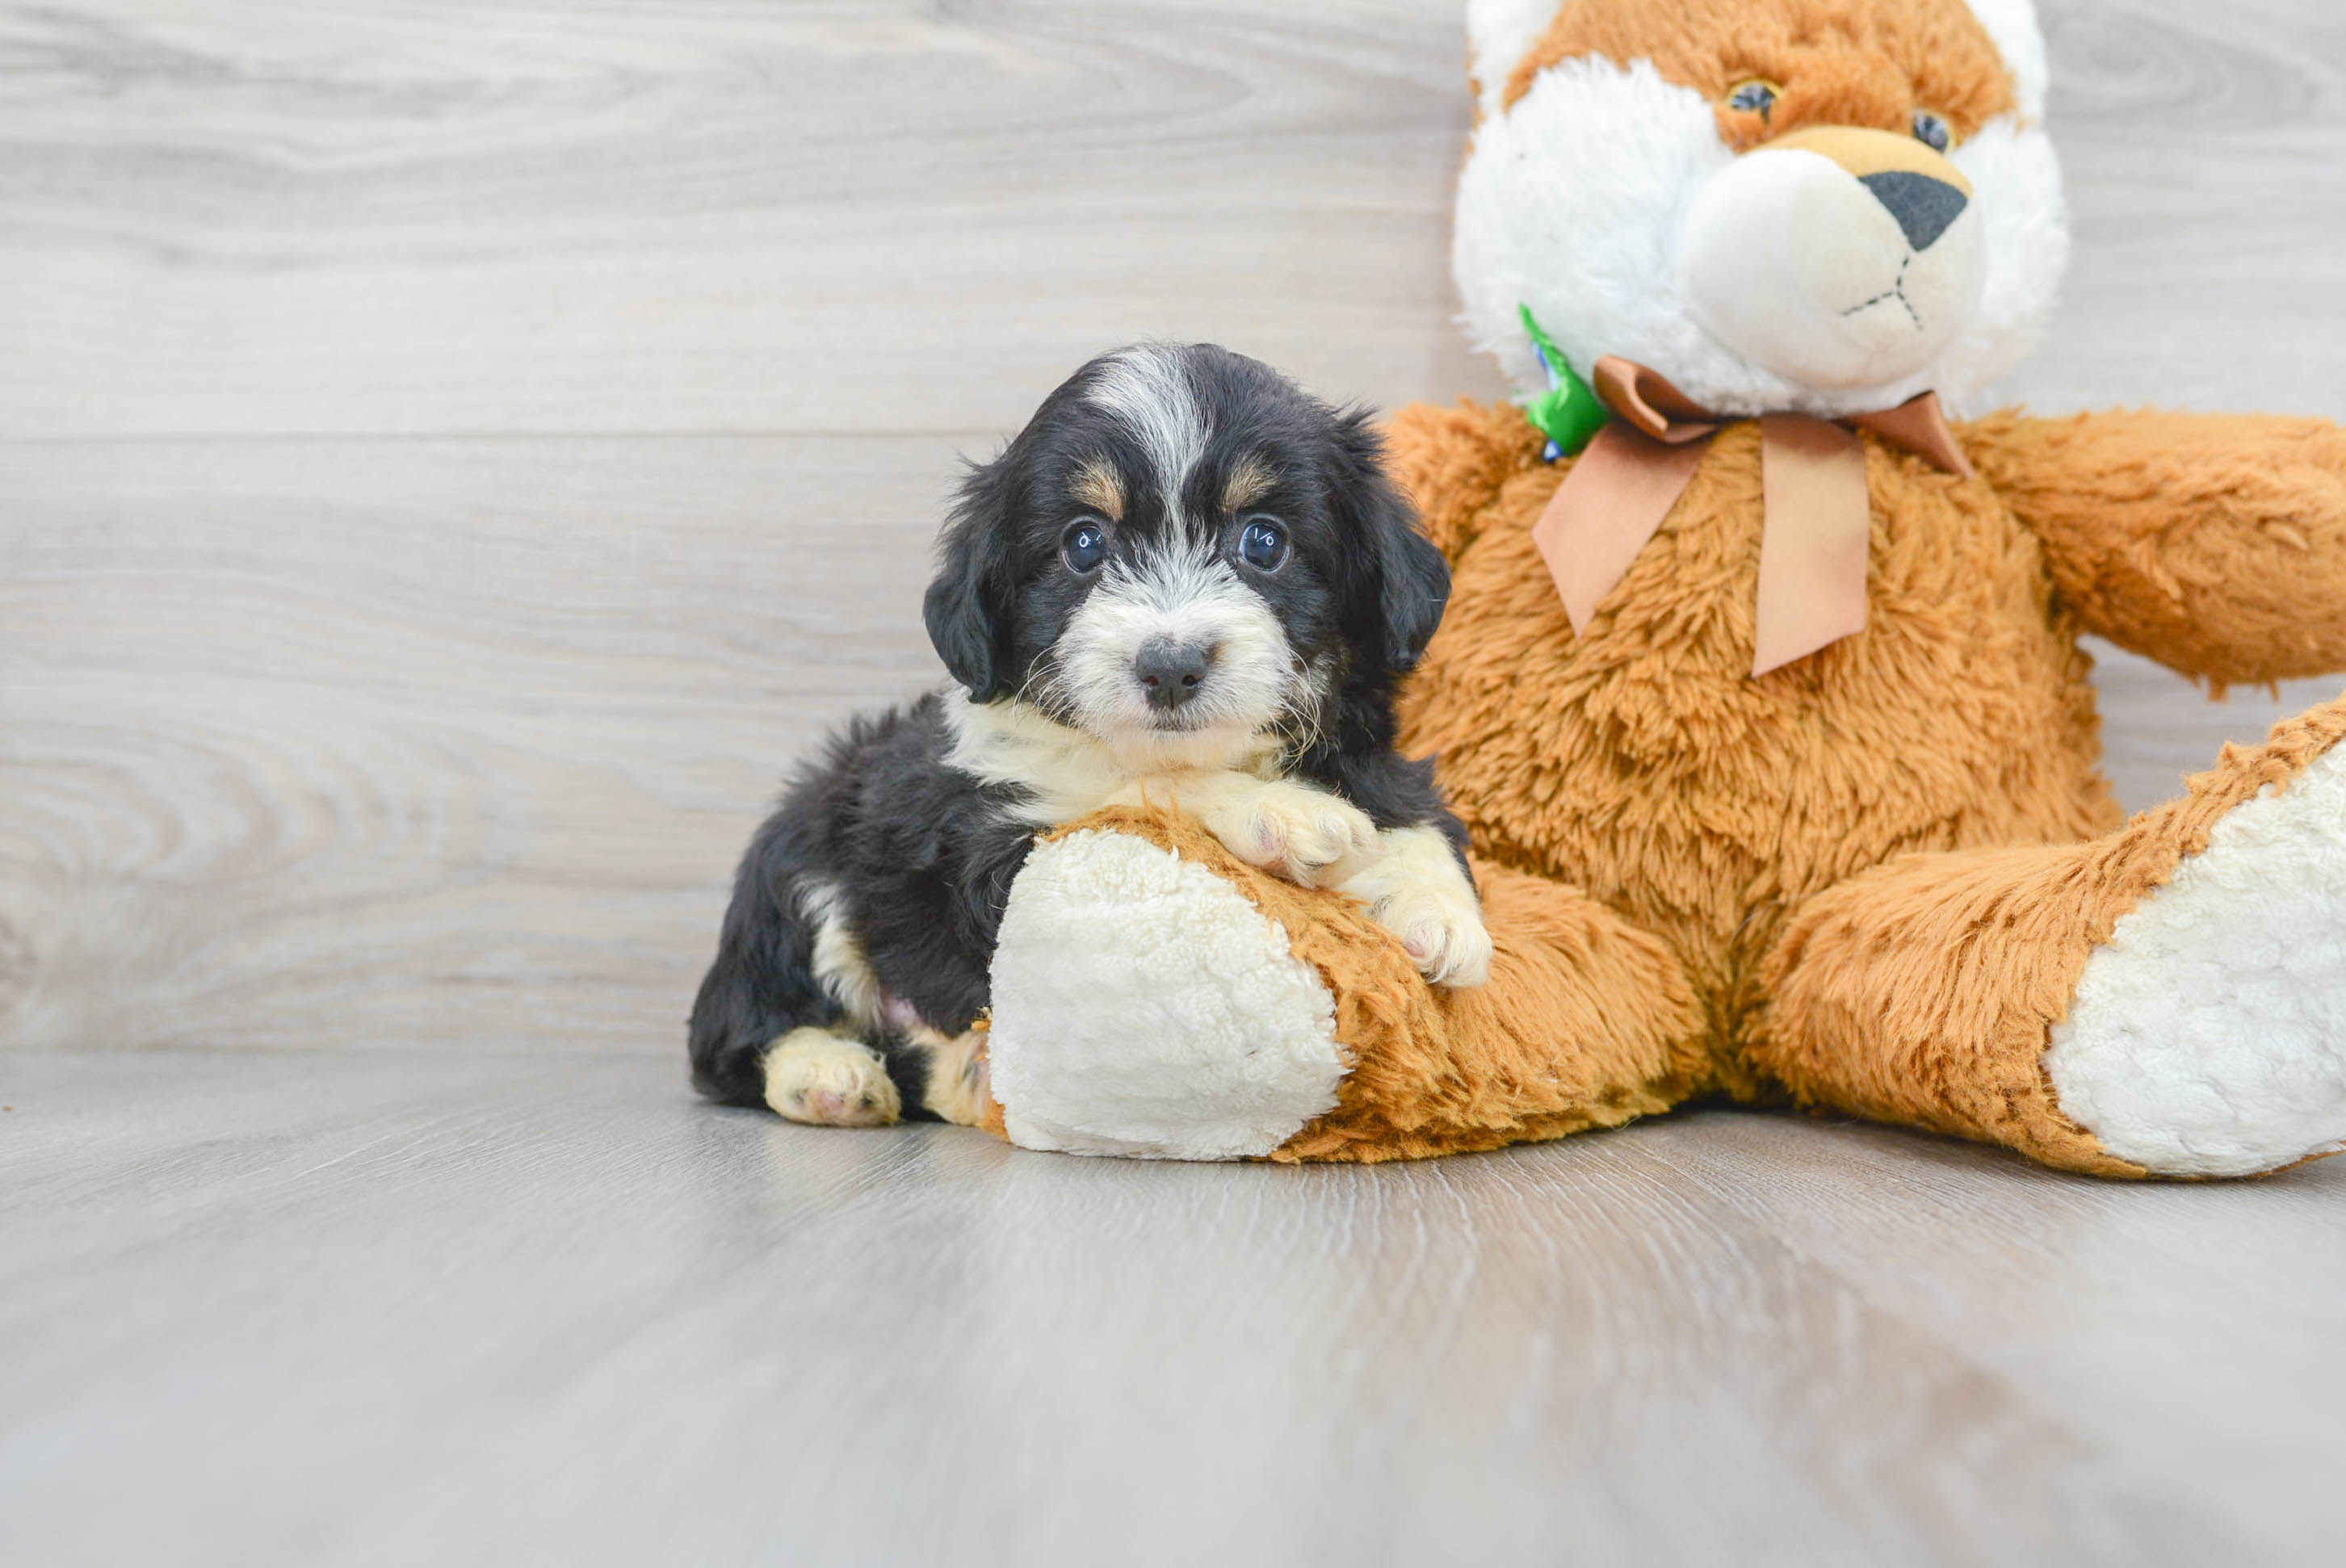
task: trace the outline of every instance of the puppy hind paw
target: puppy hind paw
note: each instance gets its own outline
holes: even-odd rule
[[[945,1122],[964,1126],[983,1126],[987,1124],[992,1097],[986,1048],[987,1032],[976,1028],[951,1037],[931,1029],[921,1028],[912,1032],[912,1042],[923,1049],[927,1058],[923,1094],[924,1107]]]
[[[805,1027],[785,1035],[770,1048],[765,1062],[765,1095],[768,1105],[783,1118],[806,1125],[859,1127],[891,1125],[901,1119],[901,1096],[881,1060],[862,1043],[820,1028]]]

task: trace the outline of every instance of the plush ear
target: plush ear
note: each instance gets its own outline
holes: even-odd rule
[[[1499,112],[1501,99],[1517,65],[1545,35],[1561,9],[1560,0],[1467,0],[1469,73],[1477,93],[1477,117],[1486,119]]]
[[[924,596],[924,620],[932,643],[950,674],[978,702],[993,701],[1012,690],[1000,644],[1011,592],[1010,520],[1005,499],[1009,491],[1005,458],[970,468],[941,541],[939,568]]]
[[[1347,473],[1336,489],[1362,543],[1372,572],[1385,664],[1396,674],[1413,669],[1440,623],[1450,590],[1450,574],[1444,556],[1422,533],[1415,511],[1386,473],[1382,439],[1371,425],[1365,410],[1345,414],[1340,436]]]

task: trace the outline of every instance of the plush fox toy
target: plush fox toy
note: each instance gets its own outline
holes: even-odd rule
[[[1496,960],[1485,988],[1438,993],[1359,910],[1254,872],[1186,822],[1129,813],[1082,822],[1036,850],[1012,894],[994,970],[990,1061],[995,1127],[1025,1145],[1170,1156],[1374,1159],[1478,1148],[1621,1123],[1705,1095],[1826,1107],[2001,1145],[2057,1167],[2105,1176],[2240,1176],[2339,1150],[2346,1128],[2346,701],[2322,706],[2225,755],[2178,799],[2123,823],[2103,776],[2083,633],[2093,632],[2220,687],[2346,667],[2346,434],[2323,420],[2116,413],[1952,423],[2029,348],[2046,321],[2067,249],[2041,39],[2029,0],[1480,0],[1469,20],[1477,122],[1458,198],[1454,265],[1470,329],[1522,390],[1517,404],[1405,409],[1389,432],[1393,460],[1455,574],[1448,617],[1403,697],[1408,745],[1431,753],[1473,839]]]

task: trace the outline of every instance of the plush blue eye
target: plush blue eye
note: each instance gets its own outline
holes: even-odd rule
[[[1943,117],[1932,111],[1918,108],[1912,116],[1912,133],[1916,138],[1937,152],[1945,153],[1953,140],[1952,127]]]
[[[1248,522],[1240,536],[1239,547],[1240,556],[1250,565],[1265,572],[1275,570],[1287,557],[1290,549],[1286,533],[1275,521],[1259,516]]]
[[[1078,573],[1088,573],[1097,568],[1107,555],[1107,538],[1103,528],[1095,521],[1084,519],[1069,526],[1063,536],[1062,548],[1063,557],[1069,568]]]
[[[1728,107],[1735,110],[1759,113],[1764,121],[1770,117],[1778,97],[1778,90],[1767,82],[1755,79],[1738,85],[1727,97]]]

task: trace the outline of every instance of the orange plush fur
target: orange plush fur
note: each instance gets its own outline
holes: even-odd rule
[[[1240,864],[1191,824],[1132,815],[1107,822],[1211,867],[1279,924],[1331,989],[1351,1067],[1339,1103],[1272,1157],[1370,1159],[1478,1148],[1618,1123],[1705,1094],[1822,1106],[2003,1145],[2064,1169],[2140,1176],[2060,1109],[2042,1061],[2091,952],[2243,800],[2288,784],[2346,734],[2346,699],[2281,726],[2265,747],[2232,749],[2179,800],[2126,823],[2105,778],[2083,633],[2095,633],[2219,687],[2346,668],[2346,433],[2322,421],[2117,412],[2043,420],[2005,412],[1957,428],[1977,474],[1962,478],[1865,436],[1872,528],[1867,629],[1760,678],[1750,676],[1762,519],[1761,447],[1754,423],[1727,424],[1668,518],[1578,636],[1531,535],[1566,473],[1515,407],[1406,408],[1389,428],[1391,461],[1454,572],[1448,616],[1402,698],[1405,748],[1438,755],[1442,782],[1472,833],[1497,960],[1484,991],[1430,992],[1392,938],[1336,896],[1300,891]],[[2014,107],[2013,85],[1965,0],[1572,0],[1512,72],[1504,102],[1567,56],[1653,61],[1664,77],[1719,101],[1720,134],[1735,148],[1806,124],[1904,130],[1918,107],[1943,114],[1961,135]],[[1725,106],[1737,83],[1761,78],[1778,91],[1769,120]]]
[[[1809,125],[1862,126],[1903,133],[1917,105],[1943,113],[1962,137],[2014,106],[2010,85],[1994,48],[1963,0],[1578,0],[1564,6],[1544,36],[1512,72],[1502,101],[1510,105],[1525,94],[1537,73],[1566,57],[1595,54],[1621,64],[1649,58],[1668,79],[1688,85],[1718,101],[1721,136],[1736,150]],[[1729,107],[1724,100],[1734,87],[1749,80],[1766,81],[1780,93],[1768,116]]]
[[[1866,437],[1872,529],[1867,632],[1757,680],[1749,677],[1762,513],[1757,430],[1734,423],[1713,443],[1686,494],[1582,636],[1575,636],[1530,535],[1565,471],[1514,408],[1406,409],[1391,429],[1394,463],[1456,574],[1449,616],[1404,697],[1405,744],[1441,756],[1443,782],[1490,860],[1576,888],[1669,945],[1701,1003],[1706,1087],[1756,1100],[1780,1095],[2010,1145],[2055,1165],[2113,1175],[2136,1171],[2058,1113],[2038,1064],[2089,952],[2248,789],[2285,779],[2346,731],[2346,704],[2321,708],[2195,782],[2191,795],[2125,828],[2106,779],[2081,632],[2093,632],[2212,683],[2266,681],[2346,667],[2346,434],[2323,421],[2140,413],[2040,420],[2005,412],[1959,431],[1979,476],[1963,480]],[[2006,74],[1964,0],[1573,0],[1513,70],[1504,101],[1520,98],[1538,72],[1572,55],[1640,61],[1718,102],[1721,137],[1736,149],[1810,124],[1902,130],[1917,107],[1943,114],[1962,136],[2014,103]],[[1726,106],[1734,86],[1759,78],[1777,90],[1767,119]]]
[[[1566,464],[1547,464],[1516,410],[1418,408],[1393,424],[1394,461],[1457,573],[1450,614],[1405,696],[1405,745],[1441,755],[1445,786],[1492,860],[1576,887],[1668,942],[1702,1001],[1708,1087],[1755,1100],[1778,1095],[2017,1146],[2049,1163],[2110,1175],[2131,1170],[2057,1114],[2036,1065],[2087,952],[2247,789],[2290,776],[2346,731],[2346,702],[2283,727],[2269,748],[2232,754],[2187,798],[2126,828],[2096,764],[2100,745],[2079,629],[2093,629],[2188,669],[2235,679],[2271,679],[2346,665],[2346,437],[2312,421],[1994,418],[1962,431],[1982,476],[1966,482],[1868,439],[1873,532],[1868,632],[1756,681],[1749,677],[1761,516],[1757,431],[1733,425],[1584,637],[1575,637],[1528,535]],[[2143,590],[2162,559],[2174,590]],[[2188,638],[2165,640],[2180,606]]]

